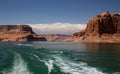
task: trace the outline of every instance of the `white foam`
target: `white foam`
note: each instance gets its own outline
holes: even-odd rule
[[[53,60],[49,59],[51,60],[45,61],[45,64],[48,68],[48,74],[50,74],[53,68]]]
[[[54,59],[55,57],[55,64],[60,67],[61,71],[65,73],[72,74],[105,74],[107,73],[103,73],[102,71],[100,71],[97,69],[93,67],[88,66],[87,63],[81,62],[77,63],[64,59],[61,57],[60,56],[58,57],[55,56]]]
[[[64,52],[62,51],[50,51],[54,53],[58,53],[62,54]]]
[[[31,44],[23,44],[19,43],[15,45],[22,46],[34,46]]]
[[[39,60],[41,62],[45,62],[45,61],[40,59],[38,56],[33,54],[33,56]]]
[[[32,55],[35,57],[41,62],[44,62],[48,69],[48,74],[50,74],[52,70],[53,68],[54,70],[53,65],[53,60],[51,60],[51,59],[47,61],[46,60],[42,60],[36,55]]]
[[[3,74],[33,74],[28,70],[27,65],[20,55],[20,54],[15,53],[15,58],[12,69],[7,70],[3,71]]]

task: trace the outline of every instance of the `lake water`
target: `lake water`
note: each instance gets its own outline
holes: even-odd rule
[[[120,44],[116,43],[86,43],[68,42],[0,42],[0,74],[120,74]]]

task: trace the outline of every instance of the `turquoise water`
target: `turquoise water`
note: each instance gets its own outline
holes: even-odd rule
[[[86,43],[68,42],[0,42],[0,74],[120,74],[120,44],[110,43]]]

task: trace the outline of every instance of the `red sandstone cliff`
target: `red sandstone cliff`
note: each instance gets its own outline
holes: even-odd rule
[[[105,12],[104,12],[101,14],[97,15],[91,19],[89,21],[87,24],[87,26],[85,30],[80,32],[74,33],[73,36],[79,37],[77,36],[81,37],[81,41],[90,42],[120,42],[120,14],[111,14],[107,11]]]
[[[31,27],[27,25],[0,25],[0,41],[30,41],[39,40],[43,40],[44,41],[45,40],[46,41],[45,37],[42,37],[37,35],[33,32]]]

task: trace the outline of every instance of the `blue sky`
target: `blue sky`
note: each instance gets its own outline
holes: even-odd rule
[[[97,14],[102,13],[104,11],[110,11],[110,13],[119,13],[120,11],[120,0],[0,0],[0,24],[32,24],[49,23],[59,23],[57,22],[64,23],[75,23],[86,24],[89,19],[93,17]]]

